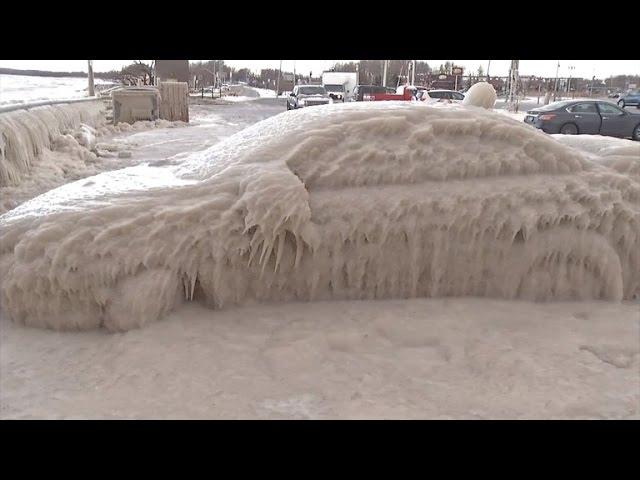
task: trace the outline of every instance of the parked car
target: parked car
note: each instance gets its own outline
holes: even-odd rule
[[[618,104],[621,108],[625,108],[627,106],[635,106],[640,109],[640,90],[635,90],[637,91],[632,91],[622,95],[619,97]]]
[[[322,85],[298,85],[293,88],[293,90],[287,99],[287,110],[295,109],[319,105],[324,105],[334,102],[326,90]]]
[[[373,100],[373,94],[395,94],[395,89],[387,87],[371,85],[357,85],[354,90],[353,95],[351,98],[351,101],[368,101]]]
[[[464,98],[464,94],[453,90],[435,89],[433,90],[423,90],[420,98],[418,99],[425,101],[431,100],[440,101],[450,100],[451,101],[462,101]]]
[[[616,137],[626,138],[630,137],[640,141],[640,113],[626,111],[607,101],[583,100],[573,100],[557,102],[538,108],[529,110],[526,115],[524,121],[547,133],[554,134],[597,134]]]

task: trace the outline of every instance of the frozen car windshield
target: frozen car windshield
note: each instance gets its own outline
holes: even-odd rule
[[[314,95],[327,93],[324,87],[320,86],[307,86],[305,87],[300,87],[299,89],[299,93],[305,95]]]
[[[344,89],[343,85],[324,85],[325,89],[329,92],[340,92],[344,91]]]

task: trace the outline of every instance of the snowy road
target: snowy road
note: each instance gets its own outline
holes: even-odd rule
[[[248,126],[284,111],[286,104],[284,99],[260,98],[247,102],[224,102],[195,98],[190,108],[190,125],[182,128],[167,128],[147,130],[132,134],[121,134],[101,139],[102,142],[120,143],[133,153],[127,165],[135,165],[141,163],[158,164],[175,163],[194,152],[203,150]]]

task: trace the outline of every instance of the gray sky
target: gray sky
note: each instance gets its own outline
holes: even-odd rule
[[[629,74],[640,75],[640,60],[559,60],[560,64],[559,76],[568,76],[570,72],[569,66],[576,67],[571,72],[572,76],[590,78],[594,76],[602,78],[612,75]],[[23,69],[34,69],[54,71],[87,71],[87,62],[83,60],[0,60],[0,67]],[[306,74],[312,71],[315,77],[331,66],[336,60],[282,60],[283,70],[293,71],[294,65],[297,72]],[[558,60],[520,60],[520,75],[526,75],[555,76]],[[237,68],[247,67],[257,72],[263,68],[278,68],[280,60],[224,60],[227,64]],[[133,60],[94,60],[94,71],[107,71],[120,68]],[[510,60],[491,60],[490,75],[506,76],[508,72]],[[486,72],[489,60],[449,60],[475,72],[480,64]],[[433,67],[437,67],[448,60],[426,60]],[[343,62],[348,60],[337,60]]]

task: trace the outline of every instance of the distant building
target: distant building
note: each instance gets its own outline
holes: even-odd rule
[[[188,60],[155,60],[156,82],[158,84],[163,81],[168,81],[189,82],[190,78],[189,68],[189,64]]]

